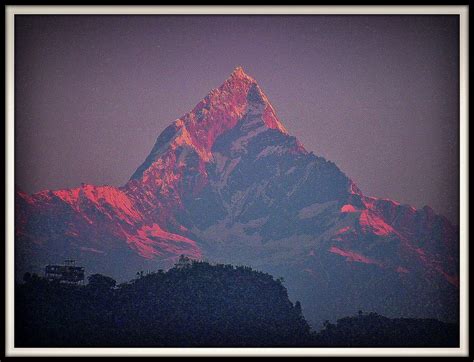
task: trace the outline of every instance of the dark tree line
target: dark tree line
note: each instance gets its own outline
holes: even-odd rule
[[[151,347],[170,346],[290,346],[309,342],[311,337],[309,325],[303,317],[300,304],[293,305],[288,298],[287,291],[280,281],[275,281],[271,275],[255,271],[248,267],[235,267],[231,265],[212,265],[205,262],[191,261],[183,258],[175,267],[165,272],[161,270],[145,275],[140,272],[135,280],[116,286],[112,278],[96,274],[91,276],[87,285],[70,285],[35,277],[27,277],[24,284],[16,286],[16,342],[18,346],[147,346]]]
[[[175,267],[165,272],[161,270],[149,274],[137,273],[137,278],[129,282],[117,285],[114,279],[98,274],[89,276],[87,285],[74,285],[51,281],[27,273],[22,284],[15,285],[15,346],[20,347],[114,347],[230,346],[249,347],[370,346],[455,346],[458,342],[457,326],[433,320],[409,319],[389,319],[373,313],[339,319],[335,325],[328,322],[319,333],[312,332],[302,313],[300,302],[291,303],[282,279],[274,279],[271,275],[253,270],[249,267],[237,267],[222,264],[212,265],[208,263],[181,258]]]
[[[459,326],[455,324],[446,323],[433,319],[397,318],[392,319],[385,317],[373,312],[365,314],[360,311],[357,316],[347,317],[337,320],[336,324],[325,322],[324,327],[319,333],[315,334],[313,343],[320,346],[337,347],[459,347]]]

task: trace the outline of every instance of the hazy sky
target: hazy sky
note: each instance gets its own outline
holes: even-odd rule
[[[17,186],[28,192],[77,186],[81,183],[123,185],[148,154],[160,132],[169,124],[191,109],[212,89],[220,85],[238,64],[262,86],[288,131],[299,138],[307,149],[334,162],[355,181],[366,195],[393,199],[419,207],[429,205],[458,224],[459,180],[459,25],[458,16],[106,16],[17,16],[15,20],[15,161]]]

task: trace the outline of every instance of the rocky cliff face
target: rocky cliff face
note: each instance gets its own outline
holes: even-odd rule
[[[458,317],[458,229],[428,207],[419,210],[393,201],[365,196],[335,164],[307,151],[295,137],[290,136],[277,117],[274,109],[257,83],[240,68],[236,68],[229,78],[218,88],[211,91],[193,110],[174,122],[161,133],[149,155],[123,187],[85,185],[71,190],[45,191],[30,195],[18,191],[16,195],[16,262],[18,275],[26,270],[34,270],[50,262],[59,262],[65,257],[74,257],[91,270],[107,273],[120,279],[128,279],[137,271],[169,266],[181,254],[195,258],[249,265],[285,278],[291,296],[301,300],[305,314],[312,321],[335,318],[360,310],[373,310],[389,316],[437,317],[448,321]]]

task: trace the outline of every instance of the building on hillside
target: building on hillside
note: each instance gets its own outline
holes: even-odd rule
[[[85,268],[80,266],[75,266],[75,260],[71,259],[65,260],[63,265],[47,265],[45,268],[45,277],[49,280],[59,280],[60,282],[71,283],[77,284],[78,283],[84,282]]]

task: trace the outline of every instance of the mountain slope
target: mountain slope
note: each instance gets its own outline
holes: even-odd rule
[[[123,187],[85,185],[71,190],[46,191],[31,195],[17,192],[16,224],[17,266],[19,271],[72,255],[91,269],[125,279],[138,269],[168,266],[181,254],[223,262],[246,264],[285,277],[289,291],[301,300],[310,320],[319,321],[353,313],[359,309],[374,310],[388,316],[434,317],[449,320],[457,319],[459,230],[428,207],[419,210],[395,202],[365,196],[349,178],[333,163],[308,152],[298,140],[287,132],[259,85],[239,67],[219,88],[211,91],[193,110],[174,122],[161,133],[149,155]]]

